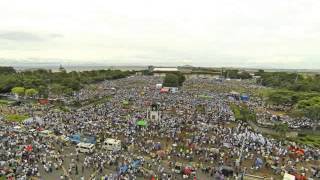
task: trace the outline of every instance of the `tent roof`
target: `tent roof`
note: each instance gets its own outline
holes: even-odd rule
[[[155,68],[154,67],[153,72],[175,72],[179,71],[178,68],[164,67],[165,68],[158,67],[160,68]]]
[[[147,126],[147,122],[144,120],[139,120],[136,124],[140,126]]]
[[[294,180],[295,178],[296,177],[290,174],[285,173],[284,178],[283,176],[283,180]]]
[[[240,95],[240,93],[235,91],[231,91],[230,94],[239,95]]]
[[[169,88],[161,88],[160,92],[169,92]]]

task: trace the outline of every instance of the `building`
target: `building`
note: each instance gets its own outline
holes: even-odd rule
[[[157,68],[153,68],[152,73],[153,71],[154,76],[160,77],[164,77],[167,73],[170,73],[181,72],[177,69],[179,68],[173,67],[155,67]]]

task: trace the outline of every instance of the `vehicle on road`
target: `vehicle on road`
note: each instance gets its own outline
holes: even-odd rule
[[[121,141],[116,139],[109,138],[105,140],[102,146],[103,149],[110,151],[120,151],[121,149]]]
[[[94,144],[86,143],[78,143],[76,147],[76,151],[82,153],[93,153],[95,149],[95,145]]]

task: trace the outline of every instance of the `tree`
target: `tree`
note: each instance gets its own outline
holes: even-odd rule
[[[178,87],[179,85],[179,78],[176,74],[172,73],[167,73],[169,74],[166,74],[164,81],[163,86],[170,87]]]
[[[66,69],[61,65],[60,64],[59,71],[62,73],[66,73]]]
[[[143,70],[141,71],[142,75],[149,76],[153,75],[153,72],[149,70]]]
[[[49,70],[40,69],[38,70],[31,70],[27,71],[17,72],[11,67],[0,67],[0,93],[7,93],[11,91],[15,87],[23,87],[27,89],[37,89],[40,95],[45,97],[49,95],[48,87],[51,87],[51,84],[56,84],[52,91],[59,94],[63,94],[64,90],[65,89],[69,89],[65,92],[70,93],[70,87],[74,91],[79,91],[83,86],[87,84],[100,82],[106,80],[123,78],[135,73],[135,71],[106,70],[102,70],[86,71],[78,72],[74,71],[70,72],[66,72],[62,66],[60,69],[61,72],[53,72]]]
[[[267,96],[268,97],[268,101],[273,104],[278,105],[291,105],[297,102],[297,99],[294,92],[286,90],[277,90],[273,91],[270,91]]]
[[[254,73],[256,77],[257,76],[262,76],[263,75],[265,71],[261,69],[258,70],[258,71]]]
[[[256,116],[255,112],[251,112],[248,107],[249,106],[243,105],[238,105],[240,106],[233,104],[230,106],[234,114],[236,120],[243,121],[256,121]]]
[[[297,104],[296,108],[302,112],[304,113],[304,115],[314,121],[314,130],[316,129],[320,120],[320,97],[318,96],[319,97],[314,97],[310,99],[306,100],[299,101]]]
[[[165,78],[164,79],[163,85],[169,87],[177,87],[182,86],[184,81],[185,81],[186,78],[185,77],[181,72],[177,72],[173,73],[170,73],[166,74]]]
[[[238,77],[239,70],[225,70],[223,73],[225,78],[235,79],[239,78]]]
[[[15,69],[12,67],[0,66],[0,74],[11,74],[16,73]]]
[[[49,94],[48,90],[49,91],[47,86],[41,85],[38,87],[38,92],[40,96],[40,97],[44,98],[48,98],[48,92]]]
[[[186,80],[185,76],[180,72],[177,72],[175,73],[178,77],[179,86],[182,86],[184,81]]]
[[[50,91],[54,94],[59,96],[63,94],[65,87],[59,84],[53,84],[51,87]]]
[[[34,98],[39,92],[35,89],[31,88],[30,89],[26,89],[25,91],[25,95],[29,97],[30,97]]]
[[[250,79],[253,77],[250,75],[251,74],[245,71],[239,72],[239,70],[233,69],[231,70],[225,70],[223,73],[223,74],[225,78],[236,79]]]
[[[238,73],[238,78],[241,79],[251,79],[252,77],[252,75],[248,72],[244,71],[240,73]]]
[[[73,93],[73,89],[71,88],[65,88],[63,91],[64,94],[67,95],[71,96]]]
[[[15,94],[19,97],[19,96],[23,96],[25,93],[25,88],[23,87],[16,87],[12,88],[11,92]]]
[[[286,134],[287,133],[289,128],[287,123],[278,123],[274,124],[274,130],[279,133],[282,138],[284,138]]]

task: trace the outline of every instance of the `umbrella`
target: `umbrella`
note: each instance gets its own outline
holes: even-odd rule
[[[28,145],[25,147],[25,151],[31,152],[33,149],[32,145]]]
[[[304,150],[300,149],[301,150],[297,150],[296,153],[298,155],[304,155]]]
[[[160,93],[168,93],[169,92],[169,88],[162,88],[160,91]]]
[[[147,126],[147,122],[143,120],[139,120],[137,123],[138,126]]]
[[[184,170],[184,174],[189,175],[193,172],[192,171],[191,167],[185,167]]]

